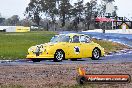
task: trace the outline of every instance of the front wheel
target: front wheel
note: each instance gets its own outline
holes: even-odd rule
[[[57,50],[55,53],[54,57],[54,61],[57,62],[59,62],[65,59],[65,55],[63,51],[61,50]]]
[[[101,55],[101,53],[99,49],[97,48],[95,48],[92,53],[92,58],[90,59],[95,60],[99,60],[99,59]]]

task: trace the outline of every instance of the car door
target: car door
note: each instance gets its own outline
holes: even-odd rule
[[[79,35],[74,35],[69,45],[69,54],[70,58],[81,58],[83,54],[81,44],[79,40]]]
[[[91,42],[92,42],[89,36],[83,35],[82,36],[81,34],[80,39],[82,50],[82,54],[83,52],[82,57],[83,58],[91,57],[92,55],[92,47]]]

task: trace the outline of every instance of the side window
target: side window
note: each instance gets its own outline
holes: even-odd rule
[[[86,36],[85,39],[85,43],[90,43],[91,41],[90,37]]]
[[[57,37],[59,37],[55,35],[55,36],[52,37],[50,41],[51,42],[55,42]]]
[[[86,42],[85,36],[80,36],[80,42]]]
[[[79,40],[79,36],[75,35],[74,37],[73,35],[73,39],[72,43],[80,43]]]
[[[80,42],[86,43],[90,43],[91,41],[91,39],[87,36],[82,35],[81,37],[80,35]]]
[[[70,38],[69,36],[65,36],[60,40],[63,42],[69,42]]]

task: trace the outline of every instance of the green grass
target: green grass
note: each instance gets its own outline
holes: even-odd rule
[[[130,48],[130,47],[117,43],[112,42],[108,41],[102,40],[93,39],[93,41],[99,44],[105,49],[105,53],[108,54],[110,52],[114,52],[124,49]]]
[[[49,41],[52,36],[56,34],[53,32],[29,32],[27,33],[0,33],[0,59],[21,59],[26,57],[28,48],[32,46],[37,44],[41,44]]]
[[[0,59],[10,59],[8,60],[13,59],[24,59],[26,57],[28,48],[34,45],[41,44],[48,42],[50,41],[48,40],[52,39],[50,38],[56,34],[55,32],[40,31],[42,32],[35,32],[19,33],[0,33]],[[126,47],[120,44],[109,42],[108,41],[96,40],[94,38],[94,42],[96,42],[100,44],[101,46],[105,48],[106,53],[113,51],[115,51],[123,48]]]

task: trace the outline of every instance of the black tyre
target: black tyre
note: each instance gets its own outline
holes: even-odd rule
[[[95,48],[92,53],[92,58],[90,59],[95,60],[99,60],[101,55],[101,53],[100,49],[96,48]]]
[[[56,62],[60,62],[65,59],[65,53],[61,50],[57,50],[54,55],[54,61]]]
[[[42,60],[38,59],[30,59],[34,62],[40,62]]]

